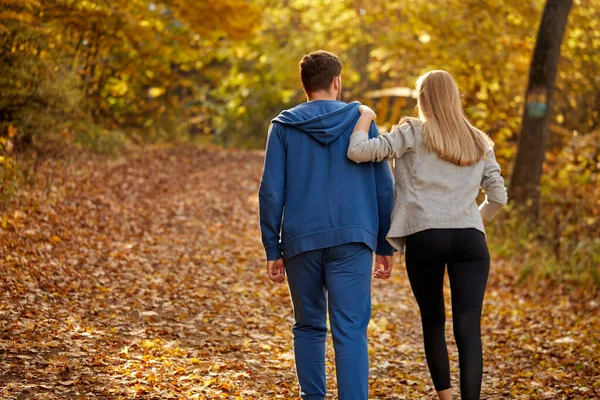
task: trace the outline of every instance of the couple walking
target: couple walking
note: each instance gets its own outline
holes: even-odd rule
[[[379,136],[373,110],[356,102],[340,102],[342,63],[334,54],[322,50],[306,55],[300,62],[301,81],[309,101],[282,113],[272,121],[268,135],[264,169],[259,192],[260,218],[262,238],[266,253],[268,278],[282,284],[286,274],[294,310],[293,341],[297,375],[302,399],[323,400],[326,394],[325,351],[328,313],[334,343],[339,399],[344,400],[368,400],[368,360],[367,329],[371,312],[371,278],[388,279],[392,271],[394,251],[406,252],[406,269],[413,292],[420,309],[426,359],[439,399],[451,399],[450,370],[444,332],[445,317],[443,283],[446,265],[450,279],[454,332],[459,354],[461,399],[479,399],[483,369],[480,320],[490,261],[483,224],[506,204],[506,190],[494,154],[492,141],[465,118],[458,89],[451,76],[445,71],[431,71],[417,80],[419,118],[404,118],[389,134]],[[475,201],[481,187],[486,194],[486,200],[478,207]],[[395,159],[394,178],[388,160]],[[373,251],[376,255],[374,274],[372,270]]]

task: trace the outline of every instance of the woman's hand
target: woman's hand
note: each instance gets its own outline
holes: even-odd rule
[[[365,105],[360,105],[358,109],[360,114],[361,114],[361,117],[368,118],[372,120],[375,120],[377,117],[376,113],[369,107]]]

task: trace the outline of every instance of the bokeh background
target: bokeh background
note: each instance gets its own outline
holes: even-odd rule
[[[18,189],[18,175],[28,176],[42,156],[67,156],[79,150],[115,154],[128,145],[153,142],[190,141],[242,148],[263,148],[270,118],[304,100],[298,75],[298,62],[305,53],[318,49],[332,50],[343,59],[344,100],[359,100],[384,111],[381,123],[385,130],[399,115],[414,114],[414,99],[385,95],[373,97],[373,91],[392,88],[413,88],[417,76],[431,69],[447,69],[455,78],[463,95],[467,117],[495,140],[497,155],[509,181],[517,150],[530,64],[545,3],[541,0],[474,1],[452,0],[224,0],[214,1],[162,0],[1,0],[0,7],[0,180],[3,197]],[[519,217],[507,224],[510,237],[498,243],[501,254],[531,254],[536,261],[525,261],[525,269],[577,269],[577,274],[598,281],[599,190],[598,178],[600,143],[600,0],[573,0],[562,44],[540,192],[539,222],[522,230]]]
[[[482,396],[489,399],[598,399],[600,391],[600,0],[0,0],[0,397],[8,399],[288,399],[297,397],[290,328],[293,321],[287,287],[267,281],[258,225],[257,198],[268,124],[280,111],[304,101],[297,64],[304,54],[320,48],[337,53],[343,61],[343,99],[373,105],[383,132],[405,115],[415,115],[414,85],[418,76],[432,69],[447,69],[459,84],[467,117],[492,137],[509,191],[508,208],[485,227],[493,261],[482,319],[485,366]],[[422,347],[420,316],[399,256],[391,280],[373,282],[373,312],[369,332],[372,399],[433,399],[434,394]],[[334,354],[330,345],[327,352],[328,399],[336,399]],[[447,336],[456,384],[457,361],[448,308]]]

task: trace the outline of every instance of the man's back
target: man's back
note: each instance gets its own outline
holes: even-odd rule
[[[348,141],[359,115],[357,102],[347,104],[340,101],[318,100],[305,103],[283,112],[273,121],[268,140],[265,168],[260,190],[261,226],[268,259],[273,259],[280,250],[286,259],[306,251],[336,246],[347,243],[364,243],[379,254],[391,254],[392,249],[385,240],[393,201],[393,180],[387,163],[360,165],[347,159]],[[278,247],[279,236],[282,217],[281,243]],[[372,128],[372,136],[377,134],[376,127]]]

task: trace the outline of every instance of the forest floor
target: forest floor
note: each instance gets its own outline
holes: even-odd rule
[[[257,216],[257,196],[263,153],[181,145],[154,147],[129,152],[116,159],[87,155],[66,164],[46,162],[38,169],[39,184],[22,188],[0,214],[0,399],[297,399],[291,335],[292,314],[287,285],[272,284],[266,277]],[[600,398],[600,299],[597,290],[544,281],[517,283],[517,267],[494,258],[484,307],[482,327],[485,367],[482,397],[490,399],[583,399]],[[434,393],[422,350],[420,320],[402,262],[397,262],[391,280],[373,282],[373,318],[369,329],[372,399],[430,399]],[[447,338],[451,353],[454,386],[458,377],[456,351],[452,336],[450,311],[448,306]],[[330,338],[328,346],[329,398],[336,398],[333,355]]]

